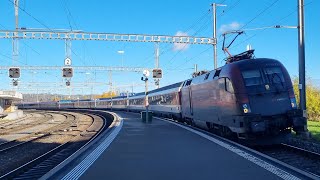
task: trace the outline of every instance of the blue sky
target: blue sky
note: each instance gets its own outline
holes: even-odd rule
[[[212,37],[212,13],[208,11],[214,1],[206,0],[174,0],[154,1],[150,0],[122,1],[110,0],[106,1],[98,0],[85,1],[67,0],[35,0],[31,1],[20,0],[20,7],[25,11],[19,10],[19,26],[30,28],[71,29],[92,32],[126,33],[176,35],[177,33],[197,36]],[[241,28],[245,29],[256,28],[278,25],[284,25],[297,26],[297,0],[217,0],[216,3],[224,3],[228,7],[218,7],[218,43],[222,40],[220,35],[224,30]],[[72,53],[73,65],[86,66],[121,66],[121,55],[116,52],[123,49],[124,53],[123,58],[125,66],[154,68],[154,43],[136,43],[85,41],[72,41]],[[231,53],[239,53],[245,50],[249,43],[255,50],[256,57],[266,57],[278,59],[285,65],[292,76],[298,75],[298,62],[297,29],[266,29],[264,30],[246,31],[245,35],[240,36],[230,49]],[[160,66],[163,70],[164,76],[160,83],[163,86],[190,78],[194,64],[198,64],[199,69],[213,70],[213,47],[206,45],[197,45],[183,46],[182,50],[176,50],[172,44],[160,44]],[[64,42],[57,40],[21,40],[19,44],[19,62],[14,65],[39,65],[62,66],[65,57]],[[320,79],[319,69],[320,65],[319,57],[320,37],[320,28],[317,13],[320,7],[320,0],[305,0],[306,69],[308,77],[315,79]],[[40,71],[34,72],[22,71],[21,84],[28,82],[62,82],[61,73],[57,71]],[[8,0],[1,0],[0,5],[0,29],[14,29],[14,11],[12,2]],[[97,72],[76,72],[72,82],[109,82],[108,72]],[[135,83],[140,83],[141,73],[121,72],[113,72],[113,83],[117,86]],[[12,65],[11,55],[12,51],[12,41],[0,39],[0,66]],[[102,85],[93,88],[89,87],[75,89],[73,93],[100,93],[109,89],[107,85]],[[223,66],[225,56],[221,50],[221,42],[218,47],[218,65]],[[7,72],[2,71],[3,89],[11,88],[7,76]],[[69,91],[64,89],[53,88],[50,92],[65,93]],[[134,87],[134,91],[141,91],[144,87]],[[122,86],[121,91],[132,90]],[[38,89],[34,84],[31,89]],[[50,85],[43,83],[46,88]]]

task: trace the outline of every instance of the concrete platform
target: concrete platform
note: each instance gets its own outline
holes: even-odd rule
[[[282,179],[295,179],[296,177],[276,167],[254,157],[249,154],[206,135],[201,135],[187,128],[180,127],[174,124],[154,118],[152,124],[143,124],[138,114],[126,113],[118,113],[119,116],[123,118],[123,125],[118,135],[109,146],[93,164],[81,175],[80,179],[88,180],[97,179],[131,179],[148,180],[179,179],[183,180],[200,179],[233,179],[257,179],[261,180]]]

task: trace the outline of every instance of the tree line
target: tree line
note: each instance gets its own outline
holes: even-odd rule
[[[307,110],[308,116],[308,120],[316,121],[320,121],[320,89],[315,86],[310,80],[307,81],[306,90]],[[294,77],[293,80],[294,91],[296,96],[297,102],[298,105],[300,101],[299,96],[299,91],[298,87],[299,81],[298,77]]]

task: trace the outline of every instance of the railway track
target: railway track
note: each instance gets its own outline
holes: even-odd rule
[[[27,113],[29,114],[26,114],[22,117],[15,120],[0,120],[0,129],[1,129],[9,125],[19,122],[24,121],[24,120],[32,117],[34,115],[31,113]]]
[[[63,125],[63,121],[68,121],[68,117],[66,116],[65,115],[66,119],[65,120],[61,120],[57,121],[57,125],[53,124],[53,126],[51,122],[44,122],[41,120],[42,123],[34,122],[28,123],[22,123],[21,121],[19,128],[19,124],[16,123],[17,128],[7,128],[7,131],[1,133],[0,137],[3,142],[0,142],[0,152],[3,152],[23,144],[42,138],[46,135],[50,134],[51,133],[55,130],[60,129]],[[51,118],[49,119],[53,120],[54,119],[52,114],[46,114],[46,116]],[[37,125],[42,125],[42,126],[44,128],[39,128]],[[46,124],[48,125],[43,125],[42,124]],[[33,126],[30,125],[32,124]]]
[[[1,143],[0,146],[0,153],[5,153],[7,151],[11,150],[11,149],[19,147],[25,144],[30,143],[34,141],[44,137],[48,135],[49,134],[37,134],[39,135],[34,135],[27,137],[26,137],[19,139],[14,140]]]
[[[13,122],[9,124],[2,125],[1,127],[1,131],[0,135],[4,135],[9,134],[13,132],[21,131],[28,128],[36,126],[51,120],[53,119],[53,115],[52,114],[38,113],[36,114],[39,115],[40,115],[44,117],[35,117],[35,115],[28,117],[24,119],[20,119],[19,121]]]
[[[65,133],[73,136],[66,141],[51,148],[50,150],[38,155],[22,164],[22,165],[0,176],[0,179],[37,179],[41,177],[59,164],[74,153],[76,151],[84,147],[85,146],[102,132],[108,127],[107,119],[100,115],[96,114],[83,114],[81,115],[65,113],[64,115],[68,116],[69,118],[73,116],[75,120],[77,116],[82,117],[89,117],[93,119],[92,123],[79,121],[76,125],[82,130],[69,131],[55,131],[49,134],[43,134],[39,136],[39,139],[44,138],[51,136],[57,136]],[[75,121],[70,120],[69,126],[73,126]],[[19,150],[24,146],[17,145],[14,149],[18,149],[18,146],[20,146]],[[77,131],[77,135],[73,134]],[[30,140],[33,141],[38,141],[36,140]],[[9,151],[8,149],[4,151]]]
[[[259,147],[253,148],[256,150],[260,152],[287,164],[294,167],[302,170],[311,174],[318,175],[320,180],[320,154],[287,144],[280,144],[278,145],[269,146],[263,147]]]

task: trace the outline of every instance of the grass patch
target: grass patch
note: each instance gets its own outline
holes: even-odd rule
[[[318,121],[308,121],[308,129],[310,133],[311,133],[313,138],[319,141],[320,141],[320,122]]]

